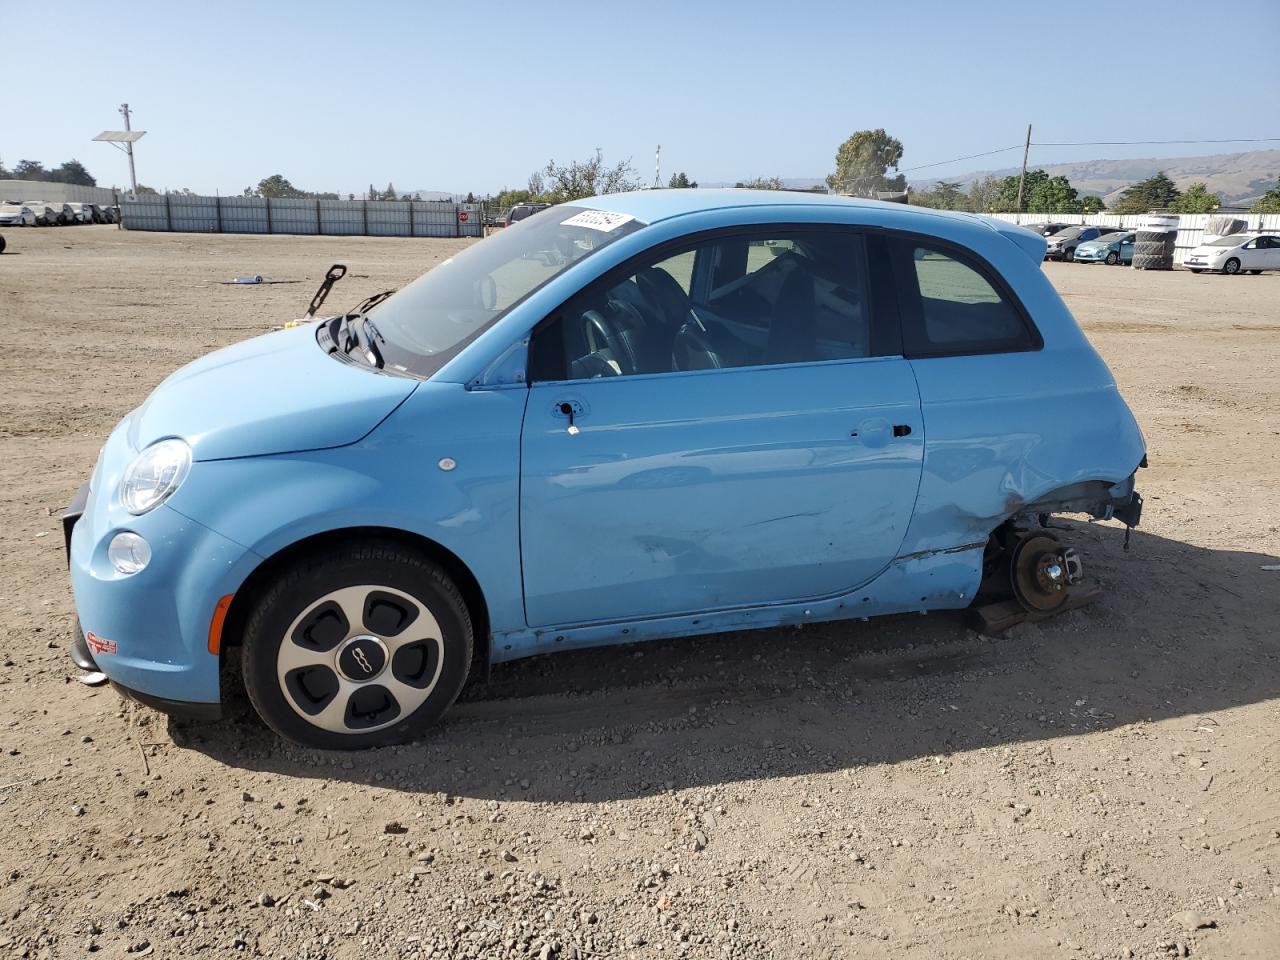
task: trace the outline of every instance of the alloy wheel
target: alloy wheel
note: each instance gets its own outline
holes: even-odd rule
[[[309,724],[336,734],[370,733],[388,727],[413,714],[433,692],[444,662],[443,635],[438,623],[427,607],[406,592],[384,585],[359,585],[337,589],[315,600],[293,621],[281,641],[276,660],[277,679],[286,703]]]

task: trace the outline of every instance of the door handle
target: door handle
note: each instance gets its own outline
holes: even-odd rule
[[[887,420],[880,418],[870,418],[859,423],[856,429],[851,431],[850,436],[860,440],[866,447],[877,448],[885,446],[891,438],[901,438],[911,435],[913,427],[909,424],[890,424]]]

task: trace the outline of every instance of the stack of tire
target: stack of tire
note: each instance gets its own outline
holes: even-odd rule
[[[1140,219],[1136,228],[1136,238],[1132,265],[1134,269],[1155,270],[1169,270],[1173,269],[1175,248],[1179,219],[1176,215],[1148,214]]]

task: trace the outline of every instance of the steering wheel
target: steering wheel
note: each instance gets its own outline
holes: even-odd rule
[[[582,327],[588,347],[592,353],[599,353],[601,339],[620,368],[624,362],[630,363],[630,357],[617,330],[611,322],[595,309],[586,309],[581,316]],[[625,373],[635,371],[622,370]]]

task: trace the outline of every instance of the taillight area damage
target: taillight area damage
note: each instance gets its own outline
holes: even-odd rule
[[[1061,537],[1071,529],[1050,523],[1055,514],[1086,514],[1094,520],[1117,520],[1125,525],[1124,550],[1129,550],[1131,531],[1140,523],[1143,501],[1136,488],[1136,471],[1123,482],[1111,485],[1097,480],[1070,485],[1024,506],[991,533],[984,555],[982,585],[969,612],[975,628],[986,634],[998,634],[1022,622],[1041,620],[1086,605],[1101,596],[1099,584],[1086,578],[1083,559],[1078,551]],[[1138,468],[1148,465],[1145,455]]]

